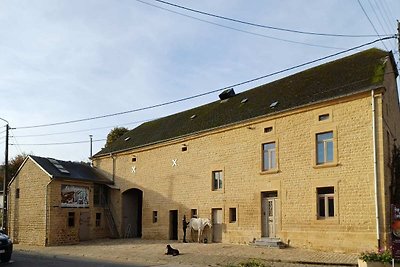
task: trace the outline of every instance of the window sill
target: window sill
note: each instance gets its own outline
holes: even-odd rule
[[[328,218],[323,217],[319,217],[316,219],[316,223],[319,224],[337,224],[339,223],[338,216],[333,216],[335,217],[326,217]]]
[[[337,162],[333,162],[331,163],[320,164],[318,165],[314,164],[313,168],[315,169],[326,168],[333,167],[337,167],[339,164]]]
[[[262,171],[261,170],[260,175],[273,174],[279,173],[281,171],[278,169],[272,169],[270,170]]]

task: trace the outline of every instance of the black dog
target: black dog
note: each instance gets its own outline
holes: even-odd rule
[[[167,250],[166,255],[171,255],[175,256],[179,255],[179,250],[177,249],[172,248],[169,244],[166,246]]]

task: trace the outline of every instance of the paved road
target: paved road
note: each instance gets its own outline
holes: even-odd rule
[[[146,267],[142,265],[120,264],[108,262],[105,262],[101,260],[96,261],[75,257],[52,256],[36,255],[29,253],[14,251],[11,261],[8,263],[0,263],[0,266],[11,267],[33,267],[37,266],[44,267],[125,267],[129,266],[134,267]]]

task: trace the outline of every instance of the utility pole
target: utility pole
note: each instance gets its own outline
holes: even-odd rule
[[[8,121],[2,118],[0,118],[0,120],[6,122],[6,131],[5,150],[5,164],[4,169],[3,188],[3,211],[2,209],[3,214],[2,219],[2,224],[3,230],[7,235],[7,199],[8,171],[8,156],[9,136],[9,129],[10,129]]]
[[[93,135],[89,135],[90,139],[90,158],[92,158],[92,142],[93,140],[92,139]]]
[[[399,59],[400,61],[400,22],[398,19],[397,22],[397,27],[398,25],[397,30],[398,30],[397,37],[398,45]]]
[[[7,195],[8,175],[8,156],[9,136],[9,125],[7,122],[6,127],[6,132],[5,151],[5,165],[4,170],[3,189],[3,223],[2,221],[3,226],[3,230],[6,234],[8,233],[7,226],[8,221],[7,218],[8,218],[7,209],[8,202],[7,201]]]

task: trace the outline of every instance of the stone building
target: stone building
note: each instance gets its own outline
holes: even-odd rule
[[[195,215],[212,219],[211,241],[247,243],[264,238],[275,238],[294,246],[327,250],[356,251],[388,245],[390,237],[390,187],[392,183],[390,164],[393,147],[398,145],[400,134],[400,116],[396,78],[398,74],[392,53],[370,48],[365,51],[315,67],[238,94],[233,89],[223,92],[217,101],[142,124],[99,152],[92,158],[94,167],[103,171],[115,184],[118,190],[110,190],[109,197],[113,206],[116,224],[120,236],[142,237],[148,239],[182,239],[182,217]]]
[[[108,186],[112,186],[110,180],[87,164],[63,161],[35,156],[28,156],[23,163],[9,185],[8,206],[9,210],[8,227],[8,233],[14,243],[37,245],[50,245],[73,244],[83,240],[109,237],[112,233],[109,227],[108,219],[112,219],[105,203],[107,202],[103,194]]]

